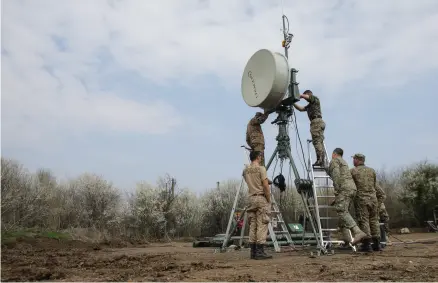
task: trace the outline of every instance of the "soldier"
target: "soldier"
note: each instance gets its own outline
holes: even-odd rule
[[[380,231],[378,215],[378,201],[376,189],[376,173],[374,169],[364,165],[365,157],[363,154],[358,153],[353,156],[353,163],[355,167],[350,170],[353,179],[356,185],[357,190],[356,194],[355,207],[357,219],[360,229],[368,236],[362,240],[362,244],[361,251],[371,251],[371,244],[370,239],[372,239],[373,243],[372,249],[376,251],[380,251]],[[378,196],[381,196],[380,192]]]
[[[319,166],[323,167],[325,159],[325,152],[323,143],[324,139],[324,131],[326,126],[324,121],[322,119],[322,115],[320,101],[318,97],[314,95],[311,90],[307,90],[299,97],[304,99],[309,102],[305,107],[294,104],[294,107],[298,110],[302,112],[307,111],[308,116],[310,121],[310,131],[312,139],[313,144],[315,149],[317,159],[313,166]]]
[[[271,203],[271,198],[266,169],[264,166],[260,165],[262,158],[261,152],[257,151],[251,151],[250,156],[251,164],[246,167],[243,172],[243,175],[248,187],[249,200],[248,219],[250,224],[249,239],[251,250],[251,259],[265,259],[272,258],[272,255],[267,255],[264,251],[264,243],[265,245],[268,229],[268,224],[270,220],[269,216]]]
[[[339,226],[341,229],[345,243],[351,241],[349,230],[351,230],[354,238],[352,242],[353,245],[361,241],[366,235],[357,225],[355,221],[352,217],[349,212],[350,207],[355,197],[356,191],[356,187],[347,164],[343,158],[343,150],[340,148],[336,148],[332,154],[332,159],[329,164],[328,173],[331,178],[332,179],[335,191],[335,199],[334,203],[339,219]]]
[[[384,223],[384,230],[386,235],[386,239],[385,239],[387,244],[390,244],[389,235],[390,231],[389,230],[389,216],[386,210],[386,208],[384,202],[386,198],[386,195],[383,190],[379,185],[376,185],[376,194],[378,202],[378,208],[379,218],[380,222]]]
[[[253,118],[249,122],[247,126],[246,141],[248,145],[253,151],[257,151],[261,152],[261,166],[265,166],[264,159],[265,142],[263,132],[261,126],[267,119],[269,115],[265,109],[265,113],[257,112]]]

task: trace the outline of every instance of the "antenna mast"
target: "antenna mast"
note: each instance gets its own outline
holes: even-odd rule
[[[282,28],[283,33],[283,37],[282,46],[284,49],[284,53],[286,58],[289,59],[288,54],[288,50],[293,37],[293,33],[289,33],[289,21],[286,15],[283,14],[282,16],[283,30]],[[294,68],[290,69],[290,74],[291,78],[290,83],[288,90],[288,94],[286,95],[286,99],[297,101],[300,99],[298,97],[299,93],[298,84],[296,81],[296,73],[299,71]]]
[[[289,33],[289,22],[287,17],[283,14],[282,17],[283,27],[283,31],[284,39],[282,42],[282,46],[284,47],[285,55],[285,56],[288,60],[288,50],[293,37],[293,34]],[[286,27],[286,21],[287,23],[287,30]]]

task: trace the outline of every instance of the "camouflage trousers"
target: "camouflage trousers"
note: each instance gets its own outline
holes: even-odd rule
[[[344,228],[351,229],[357,225],[350,213],[350,207],[352,206],[355,196],[355,191],[353,190],[340,190],[340,192],[336,193],[334,205],[339,219],[339,223],[338,226],[342,229]]]
[[[379,214],[380,222],[384,223],[384,228],[387,235],[389,235],[389,216],[386,210],[386,208],[384,204],[382,203],[379,208]]]
[[[265,160],[264,155],[265,145],[263,144],[258,143],[251,145],[252,150],[256,151],[260,151],[261,153],[262,159],[260,164],[261,166],[265,166]]]
[[[268,225],[270,221],[270,216],[269,218],[270,210],[270,205],[265,197],[261,195],[257,196],[250,196],[249,198],[250,206],[247,212],[248,221],[250,225],[249,228],[249,243],[264,244],[266,241],[268,229]]]
[[[360,196],[356,198],[355,203],[355,209],[356,213],[357,223],[360,229],[369,237],[373,237],[380,238],[380,230],[378,212],[378,207],[377,198]]]
[[[310,131],[312,139],[312,143],[315,149],[316,157],[317,157],[317,161],[322,161],[322,160],[325,156],[325,152],[323,143],[324,139],[324,131],[326,126],[324,121],[320,118],[316,118],[318,119],[313,119],[310,124]]]

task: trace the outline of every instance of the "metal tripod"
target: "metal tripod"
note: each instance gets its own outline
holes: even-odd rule
[[[318,248],[323,250],[323,243],[319,240],[315,218],[309,209],[308,200],[312,192],[312,181],[305,179],[301,179],[293,158],[291,153],[289,136],[287,132],[287,126],[289,118],[293,113],[293,109],[291,105],[282,105],[279,110],[277,119],[271,123],[279,125],[279,133],[276,138],[277,142],[277,146],[274,151],[266,167],[269,168],[277,153],[280,160],[289,159],[289,164],[294,174],[295,179],[294,183],[301,197],[305,211],[305,215],[309,220]],[[295,76],[292,76],[292,83],[295,83]],[[297,70],[292,69],[293,73]],[[302,240],[304,241],[304,235]]]

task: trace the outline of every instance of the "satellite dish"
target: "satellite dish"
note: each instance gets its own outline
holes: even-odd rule
[[[252,56],[247,63],[242,77],[241,90],[243,98],[246,104],[251,107],[259,107],[265,109],[271,109],[277,107],[279,103],[283,100],[287,91],[290,81],[290,70],[287,58],[280,53],[271,51],[266,49],[261,49],[252,55]]]

